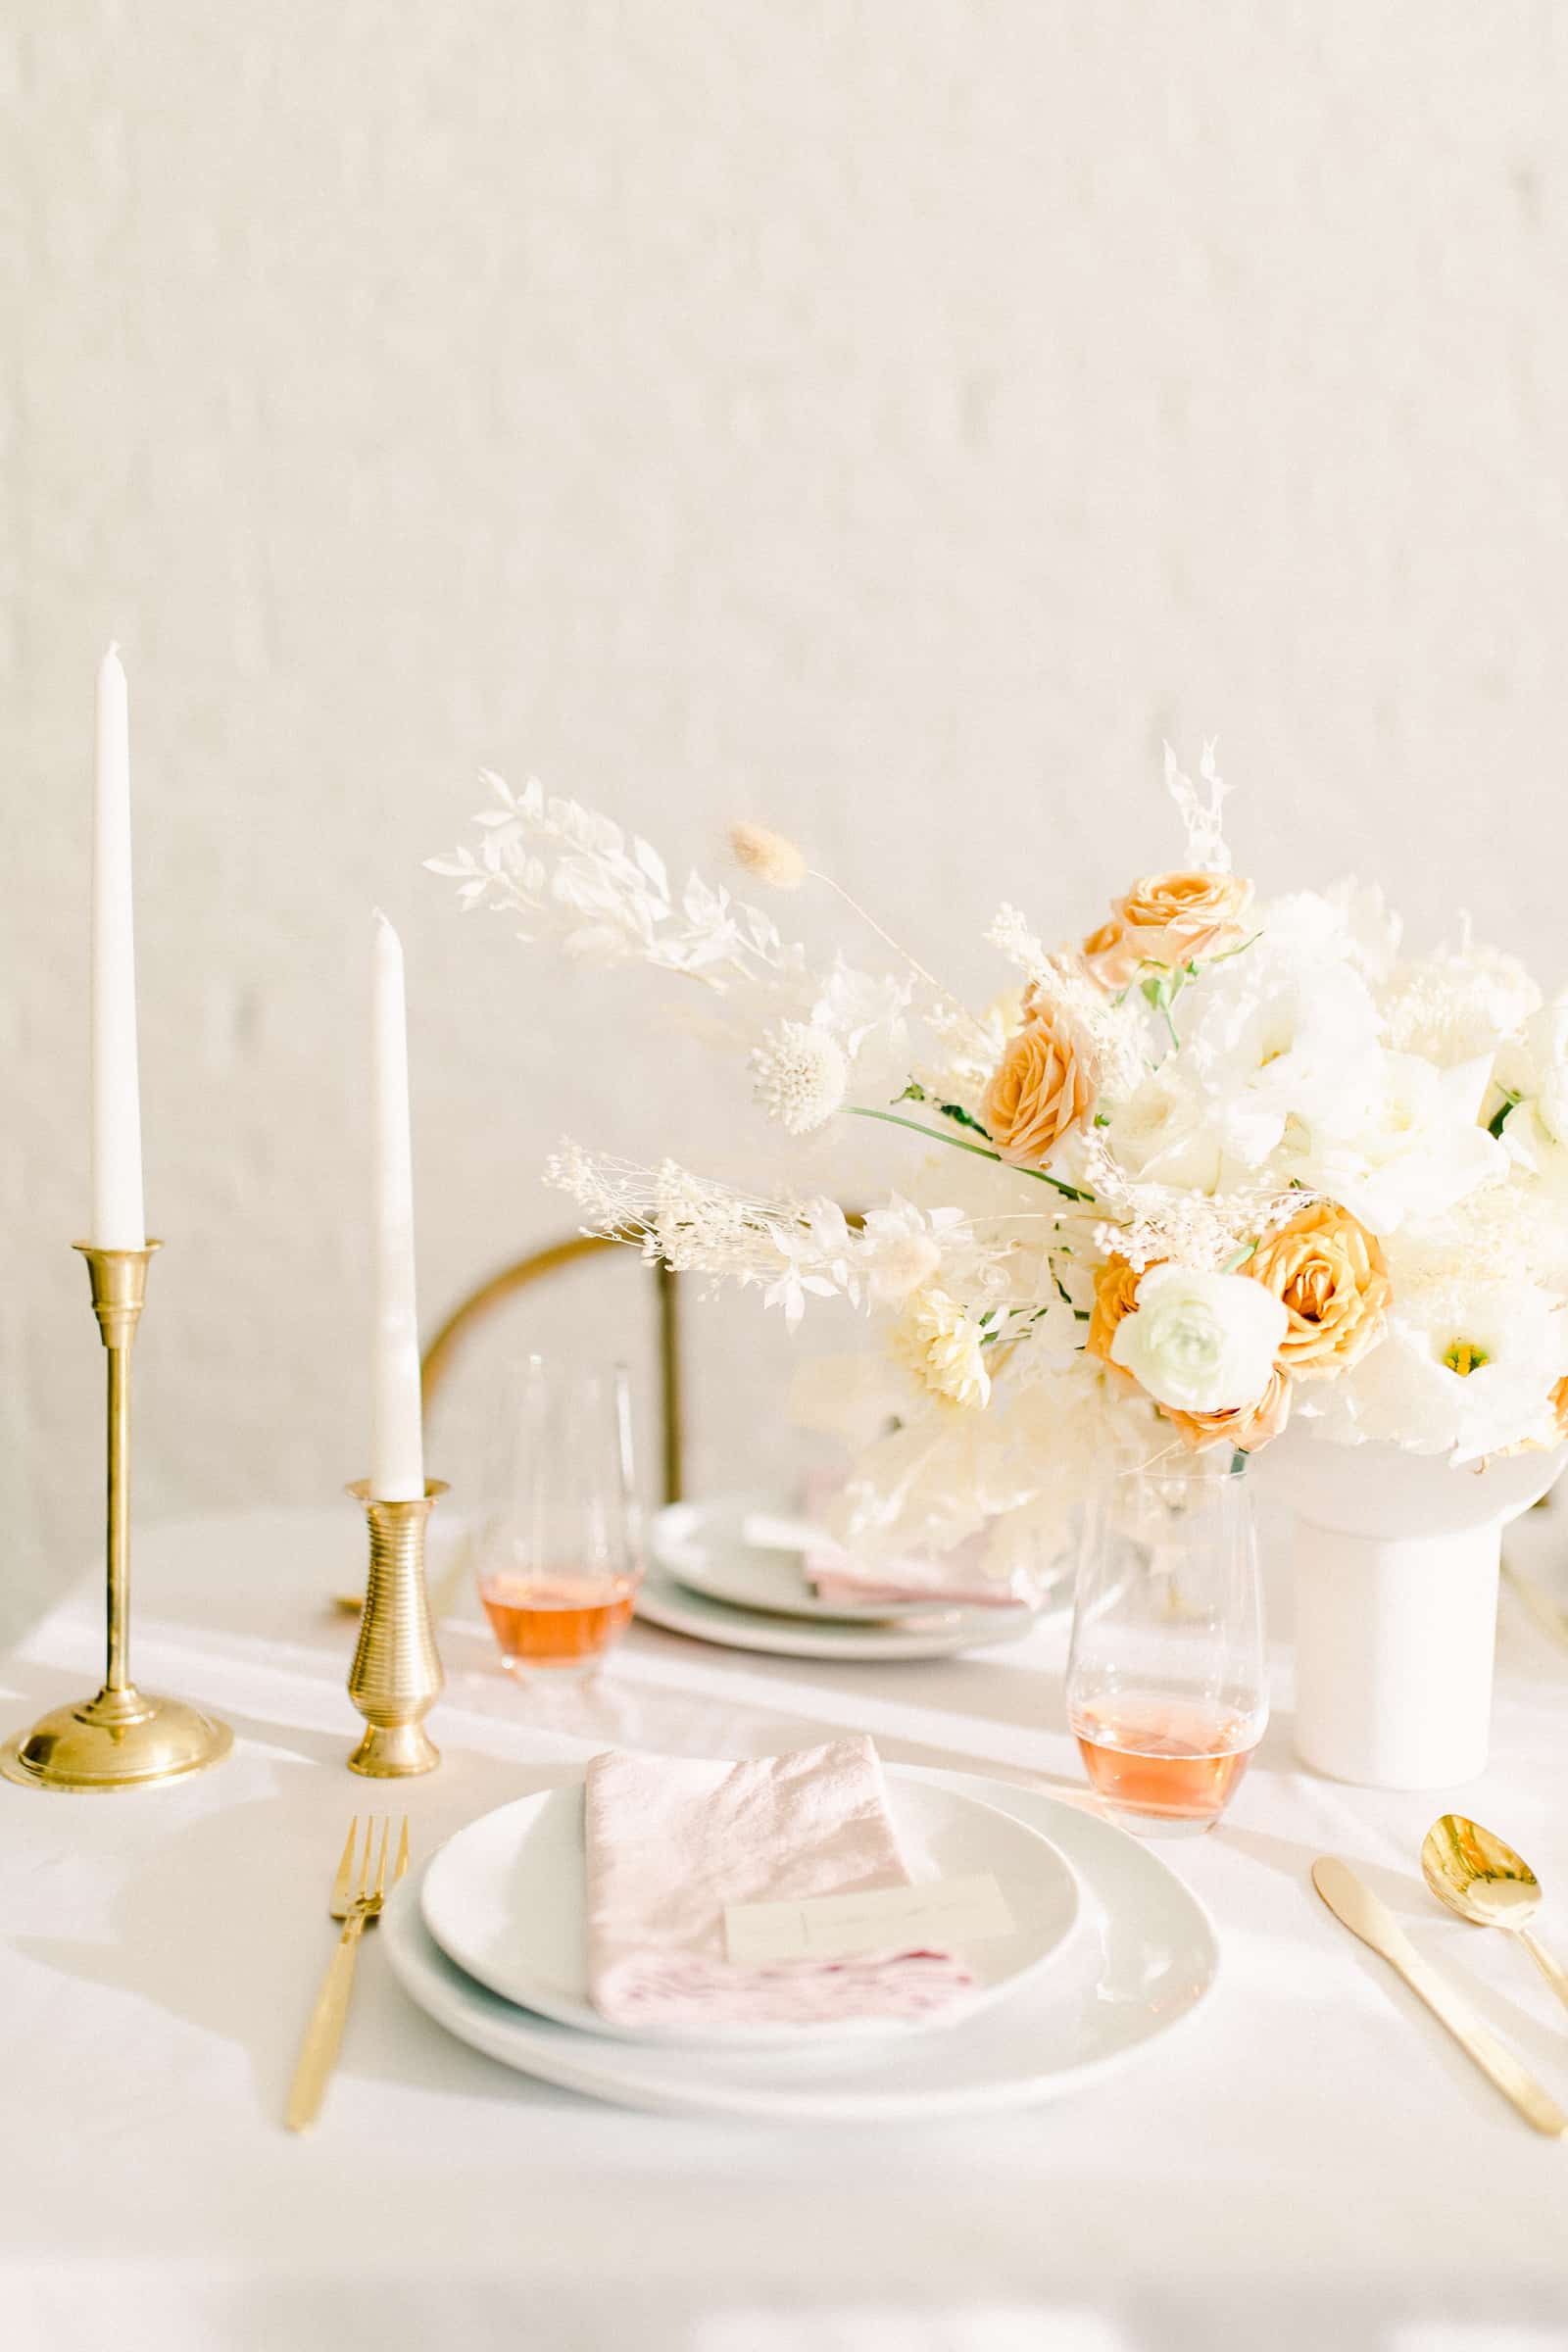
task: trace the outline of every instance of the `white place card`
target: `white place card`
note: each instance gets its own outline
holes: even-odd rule
[[[952,1949],[1013,1933],[1016,1927],[999,1884],[992,1874],[975,1874],[891,1888],[788,1901],[774,1901],[727,1906],[724,1914],[727,1955],[732,1964],[751,1965],[801,1959],[828,1960],[890,1947]]]

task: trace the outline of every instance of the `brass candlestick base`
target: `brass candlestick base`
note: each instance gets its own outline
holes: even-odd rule
[[[423,1498],[392,1501],[371,1496],[368,1481],[360,1481],[346,1491],[365,1505],[370,1534],[369,1573],[357,1646],[347,1685],[351,1698],[370,1727],[349,1760],[349,1769],[369,1777],[408,1777],[430,1771],[440,1762],[439,1753],[423,1729],[423,1719],[445,1684],[434,1640],[424,1582],[425,1527],[434,1500],[449,1490],[442,1481],[427,1481]]]
[[[77,1243],[88,1263],[94,1309],[108,1355],[107,1582],[107,1667],[105,1685],[93,1697],[55,1708],[0,1749],[0,1774],[17,1783],[44,1788],[94,1790],[143,1786],[186,1775],[220,1759],[233,1743],[229,1728],[180,1701],[143,1694],[128,1674],[129,1572],[129,1353],[143,1307],[148,1265],[158,1241],[137,1250],[108,1250]]]
[[[56,1708],[39,1719],[28,1732],[0,1746],[0,1773],[12,1781],[40,1788],[79,1790],[111,1789],[150,1784],[197,1772],[228,1753],[233,1740],[228,1727],[180,1701],[142,1693],[132,1686],[119,1690],[104,1688],[93,1698]]]

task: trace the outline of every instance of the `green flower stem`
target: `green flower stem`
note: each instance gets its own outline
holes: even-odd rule
[[[1005,1164],[1000,1152],[928,1127],[890,1111],[861,1106],[846,1105],[844,1115],[859,1116],[897,1125],[922,1137],[1002,1164]],[[1041,1170],[1015,1167],[1014,1172],[1048,1184],[1071,1200],[1094,1203],[1095,1196],[1087,1191],[1073,1187]]]

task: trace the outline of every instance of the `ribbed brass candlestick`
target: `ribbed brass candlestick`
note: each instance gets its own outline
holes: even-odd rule
[[[423,1729],[423,1719],[445,1684],[432,1631],[424,1578],[425,1529],[434,1500],[449,1490],[443,1481],[427,1481],[423,1498],[394,1501],[372,1496],[368,1480],[346,1490],[366,1507],[370,1537],[369,1574],[357,1645],[347,1684],[351,1698],[370,1727],[349,1760],[349,1769],[370,1777],[407,1777],[430,1771],[440,1762],[439,1753]]]
[[[83,1243],[74,1245],[87,1259],[94,1309],[107,1354],[108,1446],[106,1494],[107,1658],[105,1684],[93,1697],[53,1709],[31,1728],[0,1748],[0,1772],[13,1781],[39,1788],[92,1790],[141,1786],[186,1775],[219,1760],[232,1745],[228,1727],[182,1702],[142,1693],[130,1679],[128,1664],[129,1605],[130,1352],[144,1304],[148,1265],[159,1241],[135,1250],[110,1250]]]

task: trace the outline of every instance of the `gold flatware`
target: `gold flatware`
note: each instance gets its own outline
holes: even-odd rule
[[[1341,1860],[1324,1857],[1314,1863],[1311,1874],[1317,1892],[1342,1923],[1389,1963],[1460,2044],[1470,2058],[1538,2132],[1556,2137],[1568,2133],[1568,2117],[1505,2046],[1486,2029],[1441,1976],[1416,1951],[1387,1908]]]
[[[304,2132],[317,2119],[338,2052],[351,1994],[358,1948],[364,1930],[379,1916],[385,1899],[391,1820],[383,1820],[373,1881],[370,1867],[375,1819],[365,1817],[363,1854],[356,1879],[355,1862],[360,1820],[355,1816],[334,1877],[329,1915],[345,1924],[302,2045],[284,2119],[289,2130]],[[409,1824],[403,1817],[392,1872],[393,1887],[403,1879],[409,1863]]]
[[[1421,1850],[1422,1870],[1429,1887],[1446,1907],[1473,1924],[1504,1929],[1524,1945],[1563,2004],[1568,2007],[1568,1974],[1531,1932],[1528,1924],[1540,1907],[1543,1892],[1531,1867],[1499,1838],[1466,1817],[1446,1813],[1429,1830]]]

